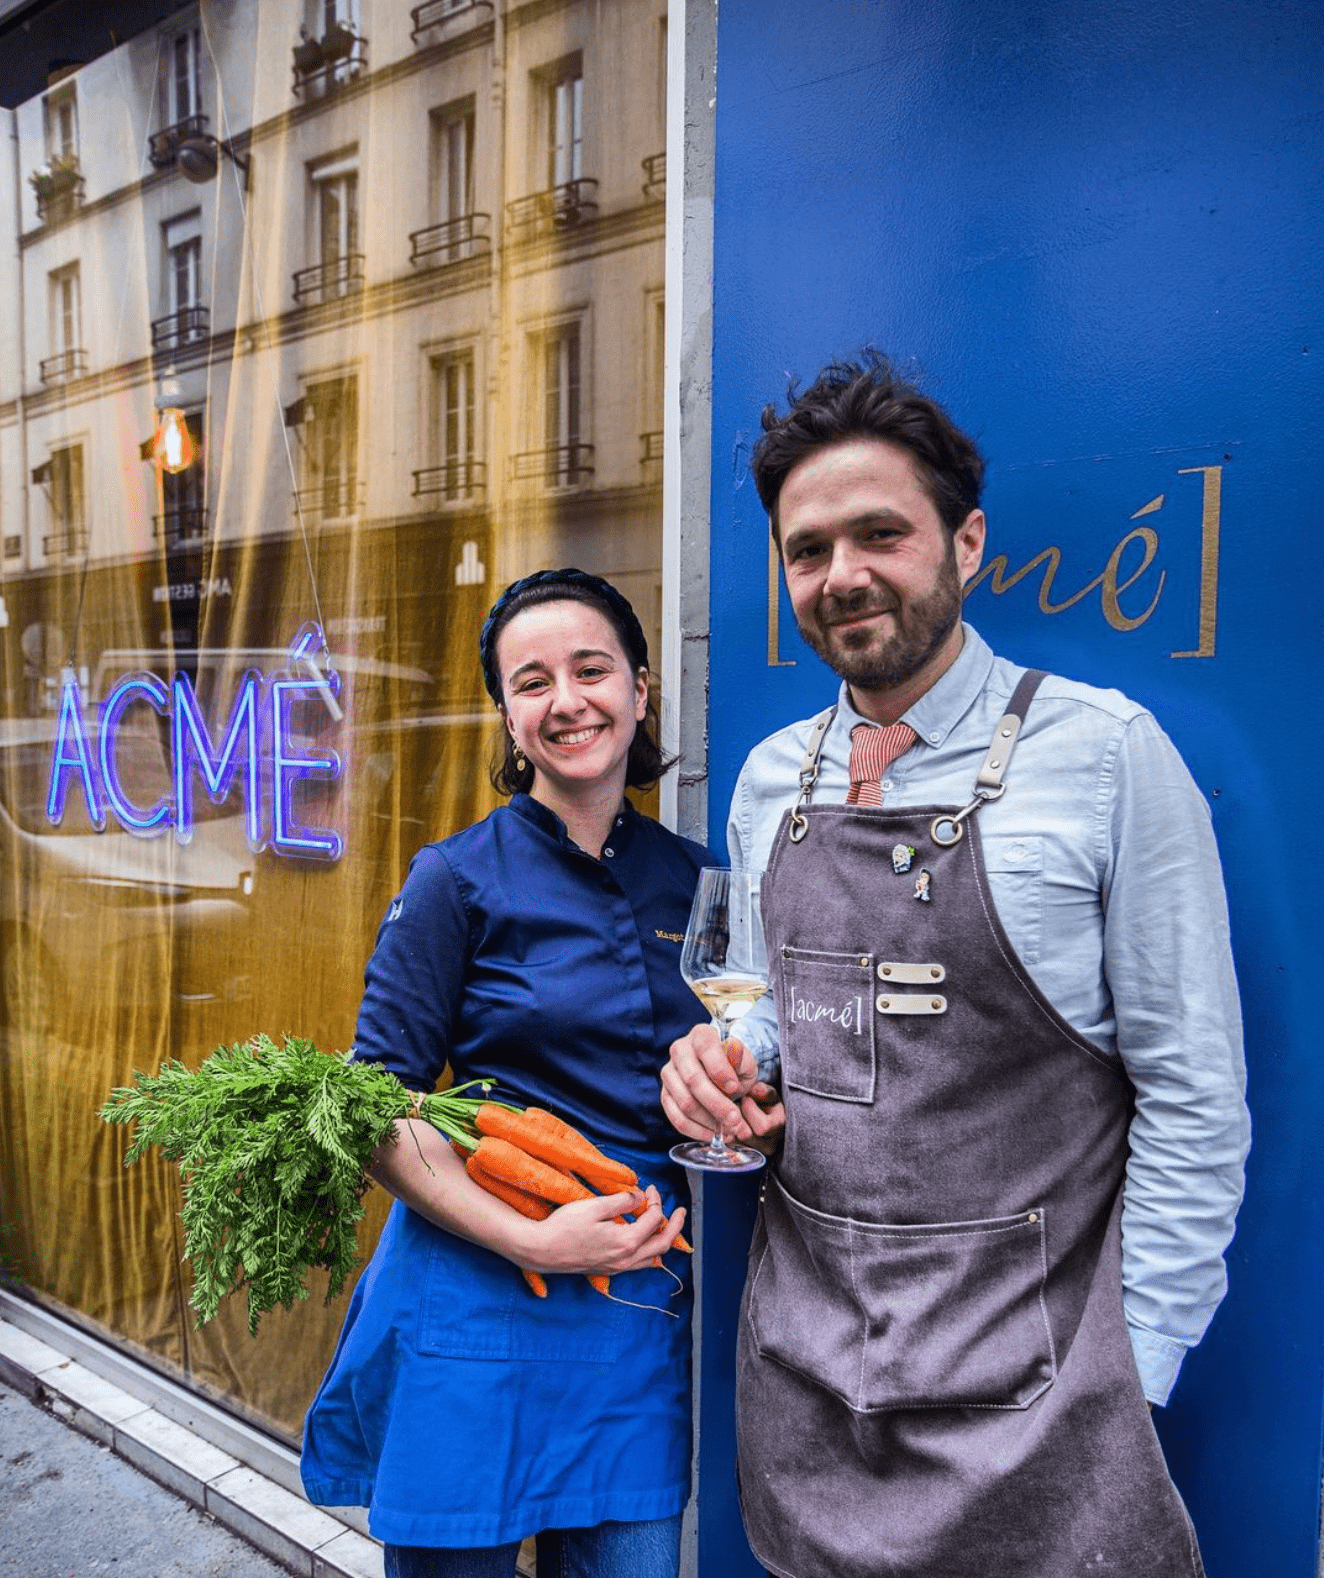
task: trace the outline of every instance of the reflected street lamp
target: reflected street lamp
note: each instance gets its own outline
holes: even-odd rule
[[[222,153],[229,158],[242,173],[244,191],[248,190],[251,159],[238,156],[228,144],[205,132],[181,138],[177,145],[176,154],[179,169],[192,184],[205,184],[217,176]]]

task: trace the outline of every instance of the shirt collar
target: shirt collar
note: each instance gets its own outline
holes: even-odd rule
[[[569,840],[563,820],[553,810],[526,793],[518,792],[509,801],[510,810],[524,820],[537,827],[568,848],[579,849]],[[632,833],[634,819],[638,814],[628,801],[623,800],[608,837],[608,843],[621,849]]]
[[[940,746],[969,710],[987,683],[994,660],[992,650],[973,627],[963,623],[963,645],[956,659],[931,687],[900,718],[914,729],[919,739],[932,746]],[[873,720],[864,718],[851,704],[848,684],[843,680],[839,689],[838,714],[848,733],[858,723],[872,724]]]

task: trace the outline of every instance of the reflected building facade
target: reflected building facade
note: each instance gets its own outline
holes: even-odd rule
[[[0,279],[0,802],[27,856],[6,862],[1,1077],[4,1264],[33,1292],[287,1433],[295,1430],[341,1315],[304,1306],[288,1331],[276,1317],[251,1353],[224,1322],[192,1332],[179,1282],[175,1181],[150,1165],[124,1176],[120,1145],[87,1118],[112,1085],[170,1055],[196,1061],[218,1042],[288,1029],[345,1047],[375,927],[416,848],[485,814],[493,717],[477,668],[476,634],[498,589],[521,573],[569,562],[611,577],[633,600],[656,651],[660,626],[666,11],[657,0],[203,0],[73,71],[9,114],[13,159],[0,162],[0,213],[13,216]],[[302,861],[243,846],[238,788],[208,807],[188,845],[173,836],[171,809],[150,840],[113,826],[94,834],[77,782],[60,826],[33,814],[33,764],[58,745],[70,685],[77,686],[94,740],[100,708],[125,676],[184,677],[219,740],[243,674],[297,670],[287,648],[309,622],[324,634],[338,701],[309,687],[292,714],[301,760],[339,764],[294,783],[290,816],[342,838],[339,860]],[[175,793],[170,716],[143,692],[117,715],[133,733],[137,804]],[[53,1190],[81,1242],[81,1265],[27,1203]],[[129,933],[140,947],[112,972],[89,962]],[[224,891],[214,916],[194,891],[204,862]]]

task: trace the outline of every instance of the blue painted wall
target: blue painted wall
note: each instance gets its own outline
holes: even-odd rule
[[[762,402],[867,340],[898,357],[981,443],[989,460],[990,554],[1007,556],[1003,588],[977,587],[968,614],[999,651],[1124,691],[1153,706],[1210,799],[1226,866],[1246,1015],[1255,1142],[1246,1204],[1230,1258],[1232,1290],[1158,1426],[1196,1521],[1211,1578],[1315,1574],[1320,1479],[1324,1070],[1316,998],[1321,943],[1319,479],[1324,412],[1321,280],[1324,276],[1324,19],[1316,0],[1124,0],[1103,4],[970,0],[726,0],[719,8],[715,247],[710,821],[716,843],[742,756],[762,733],[825,704],[834,683],[798,639],[783,593],[777,667],[769,663],[764,520],[745,466]],[[703,1573],[740,1573],[751,1560],[733,1526],[726,1340],[739,1270],[730,1241],[710,1248],[700,1541]],[[1045,586],[1046,560],[1010,585],[1016,571],[1051,547],[1059,563]],[[729,1234],[741,1232],[750,1201],[731,1197]]]

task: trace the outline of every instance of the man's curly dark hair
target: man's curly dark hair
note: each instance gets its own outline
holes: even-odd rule
[[[905,447],[913,454],[921,480],[947,530],[953,533],[980,502],[985,466],[975,442],[957,428],[945,411],[911,384],[897,376],[888,357],[867,347],[856,361],[836,362],[824,368],[810,388],[798,393],[793,380],[788,389],[789,410],[781,416],[772,402],[762,411],[763,434],[752,449],[751,468],[759,496],[770,517],[774,538],[780,543],[777,504],[782,487],[793,468],[817,450],[855,438],[875,438]]]

